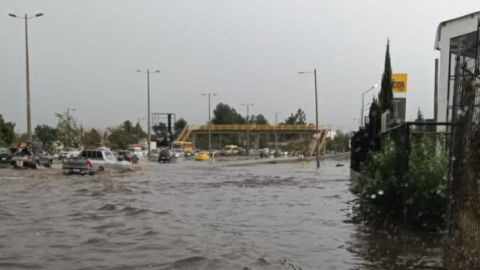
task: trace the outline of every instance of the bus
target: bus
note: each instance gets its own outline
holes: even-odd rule
[[[181,150],[185,152],[193,152],[193,146],[192,142],[179,141],[175,141],[173,144],[173,149],[177,149]]]

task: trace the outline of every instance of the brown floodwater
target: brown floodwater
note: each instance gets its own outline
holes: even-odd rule
[[[247,165],[237,162],[204,163],[186,160],[170,164],[149,163],[140,165],[140,170],[133,172],[107,172],[92,176],[63,176],[59,168],[31,170],[0,169],[0,269],[246,269],[304,269],[442,269],[442,244],[440,235],[424,233],[390,233],[371,230],[366,227],[349,222],[352,196],[348,190],[350,182],[348,161],[324,161],[319,172],[315,168],[315,161],[303,166],[299,163]],[[336,167],[337,163],[343,163],[345,167]]]

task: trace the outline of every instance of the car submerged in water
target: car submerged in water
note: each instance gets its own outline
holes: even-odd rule
[[[172,160],[172,152],[169,150],[165,149],[161,149],[158,156],[158,162],[161,163],[171,162]]]
[[[71,174],[75,173],[83,175],[88,174],[92,175],[93,174],[100,171],[113,170],[121,170],[125,169],[131,165],[131,163],[127,161],[118,160],[113,153],[109,150],[90,149],[86,149],[81,151],[79,157],[68,158],[63,160],[62,169],[65,174]]]
[[[17,148],[16,152],[12,155],[10,159],[10,163],[13,167],[18,168],[28,168],[37,169],[42,166],[49,168],[51,168],[53,163],[51,156],[50,156],[43,151],[42,142],[27,142],[25,143],[20,143]]]
[[[0,163],[9,164],[10,164],[11,155],[12,155],[10,148],[0,148]]]

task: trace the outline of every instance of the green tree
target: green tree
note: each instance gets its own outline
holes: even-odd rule
[[[134,128],[135,131],[137,135],[139,141],[140,138],[147,138],[148,134],[144,131],[143,130],[140,124],[138,123],[137,123]]]
[[[95,129],[93,128],[89,131],[84,133],[83,140],[82,142],[84,147],[87,148],[93,148],[100,147],[101,145],[102,139],[102,135]]]
[[[35,129],[35,137],[42,142],[44,150],[51,154],[54,154],[56,148],[57,136],[57,129],[54,128],[47,125],[38,125]]]
[[[79,147],[81,142],[81,131],[77,124],[76,120],[73,116],[66,113],[61,114],[59,113],[54,114],[57,118],[58,123],[57,124],[57,132],[58,140],[62,143],[64,147]]]
[[[377,99],[374,98],[371,103],[371,104],[368,117],[369,120],[367,125],[366,126],[366,130],[367,128],[369,134],[372,134],[373,137],[377,136],[378,134],[381,130],[381,113],[380,108],[379,108]]]
[[[269,125],[269,123],[267,119],[261,114],[257,115],[254,119],[254,123],[258,125]]]
[[[213,113],[212,123],[216,125],[226,125],[243,124],[246,122],[244,118],[233,108],[232,108],[228,105],[227,104],[219,103],[214,110]]]
[[[388,109],[390,111],[392,119],[396,118],[395,117],[393,107],[393,87],[392,72],[390,55],[389,46],[389,40],[387,43],[387,48],[385,57],[385,61],[384,72],[382,77],[381,88],[379,95],[379,105],[381,113],[385,113]]]
[[[15,134],[14,130],[15,124],[11,122],[5,122],[2,115],[0,113],[0,146],[10,146],[12,142],[13,142],[15,138]]]
[[[295,114],[292,113],[286,120],[285,118],[285,124],[288,125],[306,125],[306,116],[305,112],[301,109],[299,108]]]
[[[175,129],[174,137],[175,139],[179,136],[182,131],[187,125],[187,121],[185,119],[181,118],[175,122],[174,125],[174,131]]]
[[[167,136],[167,125],[165,123],[161,122],[159,124],[151,126],[157,138],[166,138]]]
[[[415,122],[425,122],[425,121],[422,111],[421,112],[420,108],[418,108],[417,115],[417,120],[416,118]]]

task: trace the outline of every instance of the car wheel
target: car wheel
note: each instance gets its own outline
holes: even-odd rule
[[[46,165],[45,163],[45,167],[47,168],[51,168],[53,163],[52,159],[51,161],[50,159]]]
[[[99,167],[98,171],[102,172],[105,171],[104,167]]]
[[[36,160],[33,166],[33,169],[38,169],[40,165],[39,161],[37,160]]]

